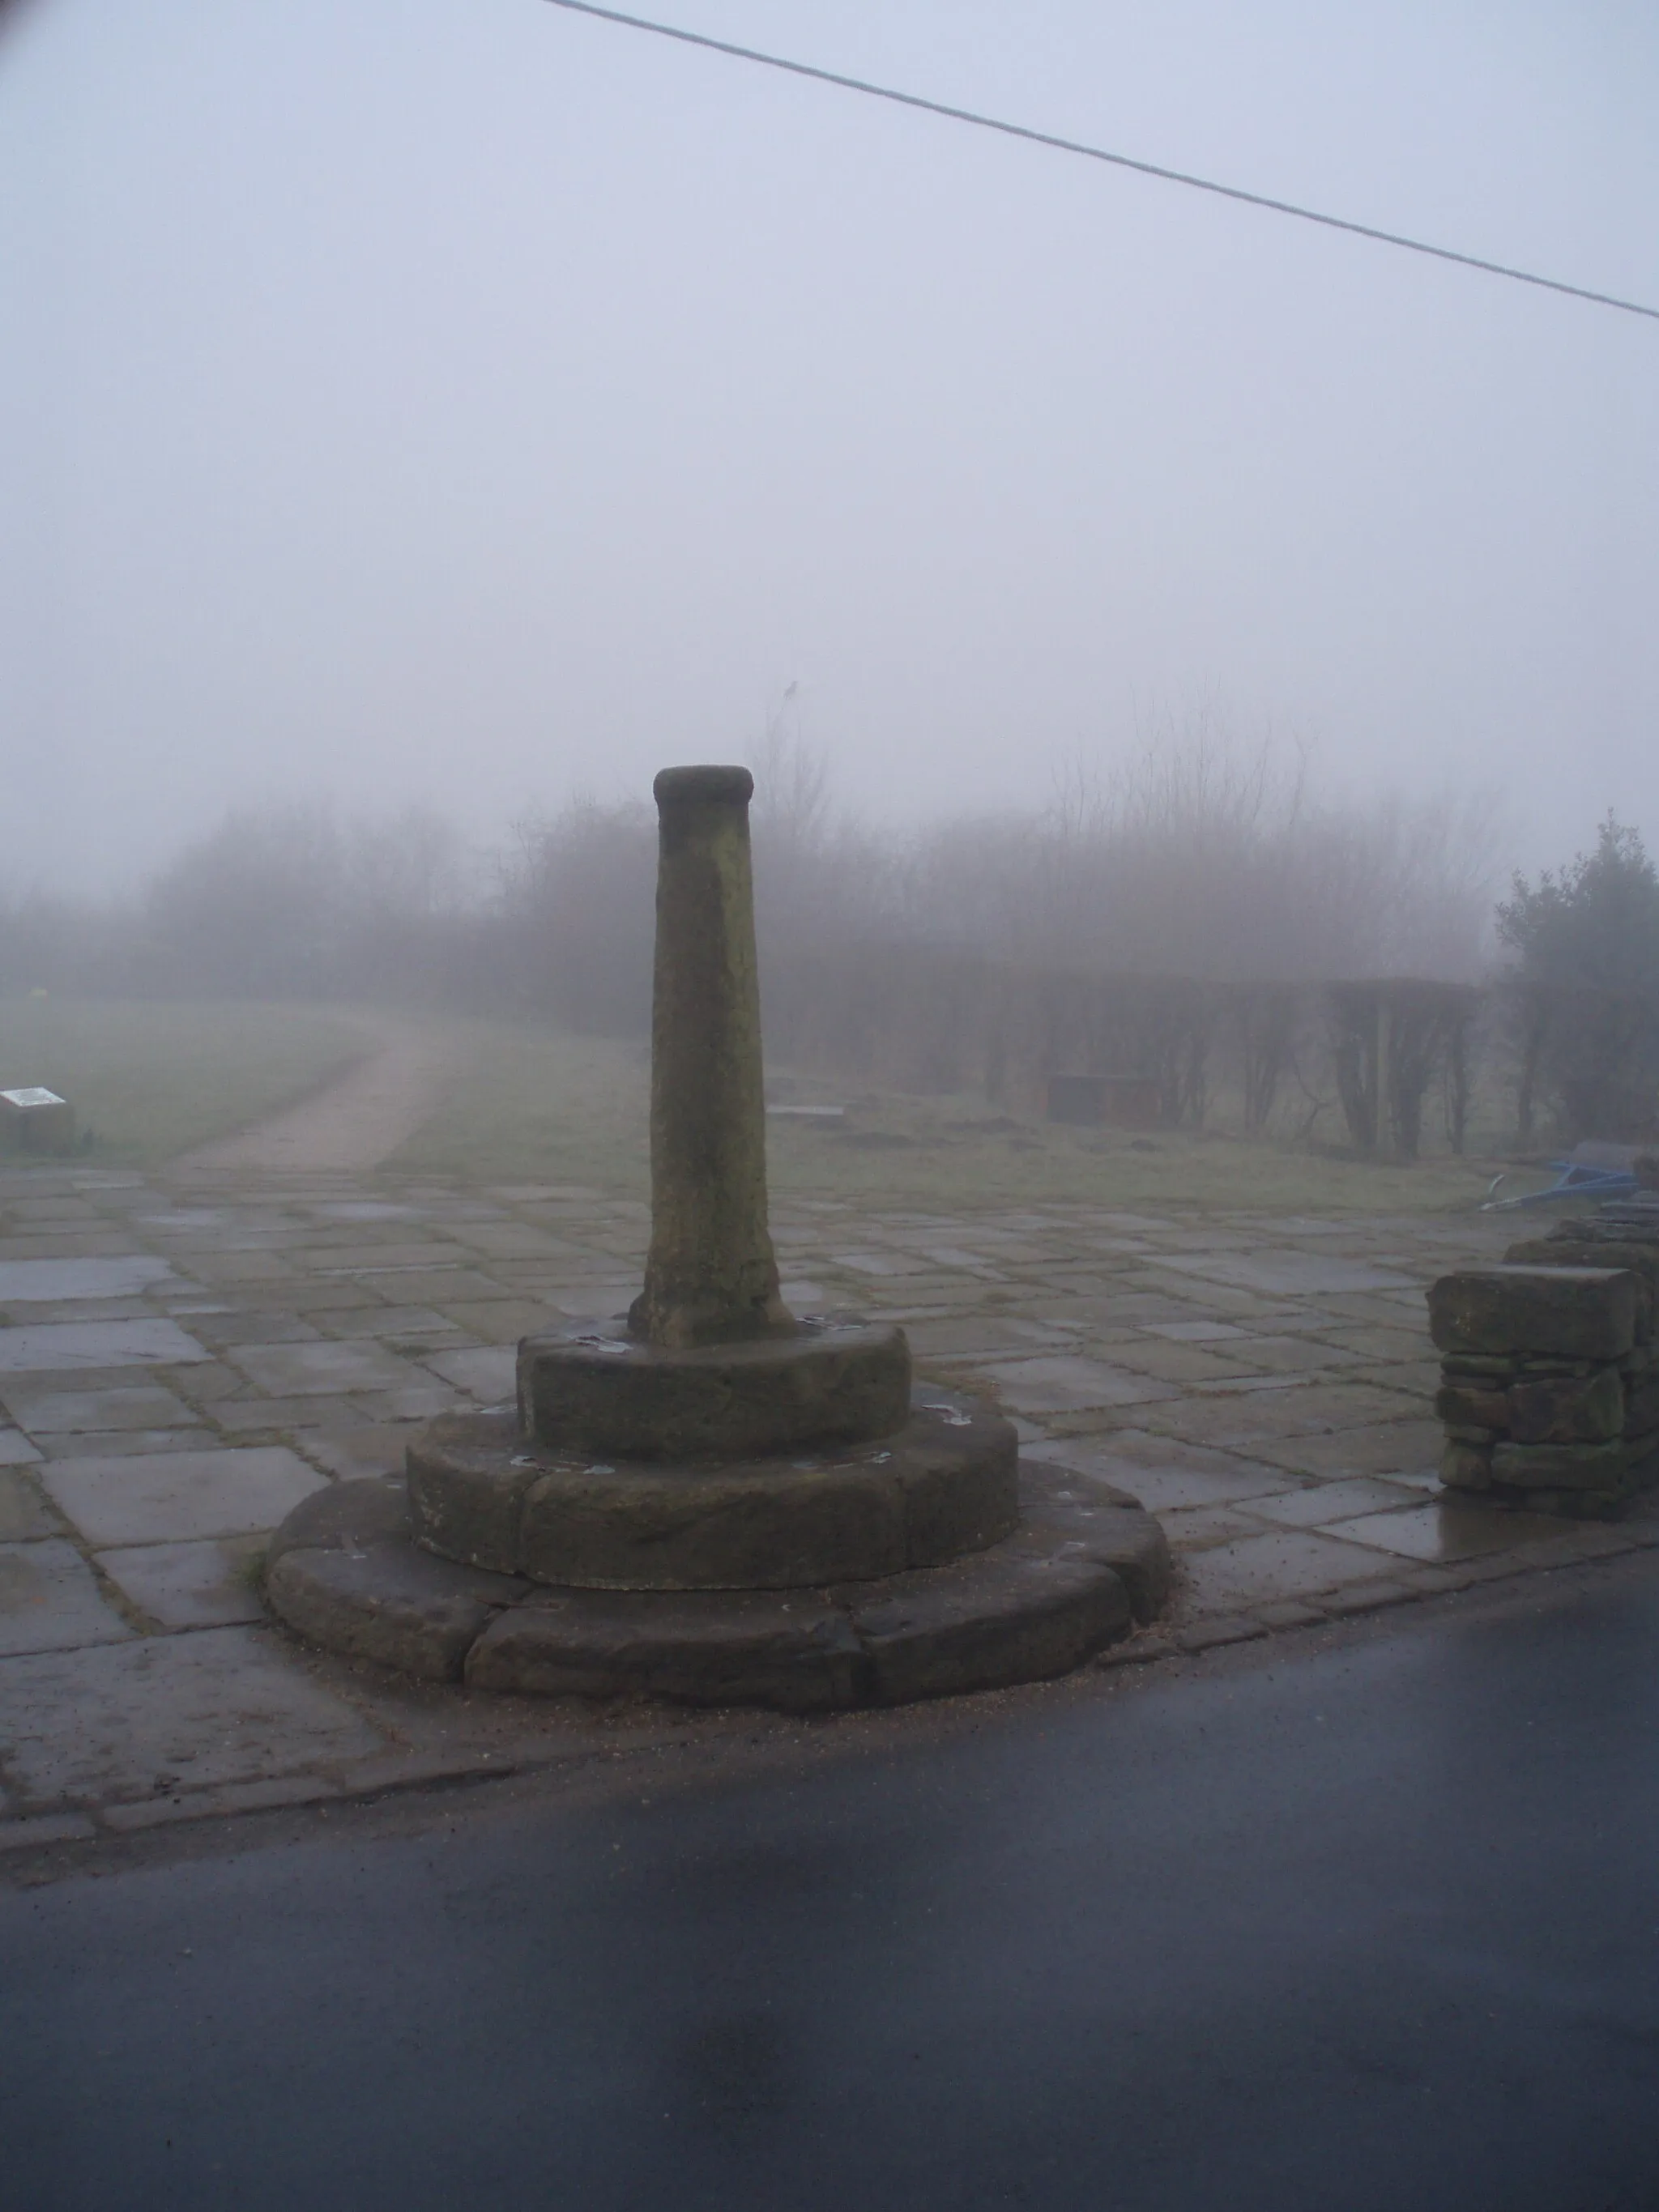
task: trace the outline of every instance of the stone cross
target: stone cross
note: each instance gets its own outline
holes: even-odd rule
[[[743,767],[705,766],[664,769],[653,783],[660,823],[653,994],[651,1127],[652,1234],[643,1290],[629,1313],[631,1334],[659,1346],[684,1348],[779,1335],[796,1327],[782,1301],[768,1220],[763,1065],[748,811],[754,779]]]

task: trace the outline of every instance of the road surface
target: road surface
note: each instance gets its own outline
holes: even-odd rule
[[[342,1812],[255,1844],[198,1839],[193,1854],[0,1893],[0,2201],[9,2212],[967,2212],[1011,2205],[1089,2212],[1625,2212],[1659,2205],[1659,1564],[1646,1556],[1518,1588],[1073,1690],[781,1741],[728,1760],[623,1759],[597,1784],[471,1790],[358,1820]]]

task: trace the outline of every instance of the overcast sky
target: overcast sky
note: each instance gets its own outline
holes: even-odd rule
[[[332,790],[350,804],[435,802],[480,836],[574,789],[640,794],[664,762],[745,757],[787,684],[844,796],[874,815],[1042,802],[1065,760],[1123,747],[1140,714],[1216,702],[1234,726],[1310,741],[1328,783],[1507,791],[1522,861],[1570,853],[1611,805],[1659,837],[1659,327],[518,0],[38,0],[0,38],[0,881],[124,886],[238,797]],[[1645,0],[1417,0],[1365,9],[1303,0],[662,0],[672,20],[1649,301],[1659,301],[1659,11]]]

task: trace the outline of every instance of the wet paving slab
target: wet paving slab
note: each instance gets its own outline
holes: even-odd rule
[[[1498,1553],[1529,1543],[1554,1538],[1561,1533],[1561,1523],[1553,1517],[1511,1510],[1500,1515],[1474,1501],[1448,1497],[1347,1519],[1324,1519],[1318,1524],[1324,1533],[1427,1564],[1450,1564]]]
[[[351,1789],[354,1778],[494,1771],[509,1725],[519,1759],[569,1755],[593,1717],[441,1692],[411,1704],[409,1687],[306,1651],[265,1622],[258,1588],[262,1540],[296,1500],[325,1483],[394,1471],[417,1423],[453,1406],[500,1402],[512,1395],[515,1339],[546,1322],[618,1313],[635,1292],[648,1225],[643,1206],[574,1186],[535,1184],[474,1192],[376,1176],[170,1188],[163,1177],[0,1175],[0,1790],[19,1820],[82,1817],[121,1826]],[[776,1223],[796,1307],[903,1319],[924,1379],[995,1396],[1034,1455],[1138,1497],[1164,1518],[1181,1564],[1172,1614],[1111,1655],[1113,1662],[1268,1632],[1545,1563],[1659,1540],[1659,1516],[1595,1530],[1440,1498],[1423,1288],[1451,1262],[1496,1257],[1510,1231],[1486,1219],[1179,1218],[1057,1206],[978,1212],[864,1212],[846,1201],[790,1196]]]
[[[156,1798],[224,1784],[252,1782],[339,1759],[364,1758],[386,1748],[386,1735],[341,1697],[314,1681],[272,1630],[236,1626],[142,1638],[119,1631],[125,1640],[34,1654],[8,1662],[8,1697],[0,1703],[0,1764],[25,1804],[104,1804]]]
[[[34,1540],[0,1545],[0,1655],[10,1656],[79,1648],[127,1639],[134,1632],[106,1601],[94,1573],[75,1545],[59,1537],[50,1536]]]
[[[374,1339],[238,1345],[229,1354],[230,1361],[259,1389],[276,1396],[298,1396],[400,1388],[418,1379],[405,1364]]]
[[[198,1417],[174,1392],[157,1385],[96,1390],[63,1389],[53,1381],[33,1385],[13,1383],[3,1390],[3,1401],[14,1421],[32,1437],[44,1439],[68,1433],[93,1433],[105,1431],[152,1430],[196,1424]]]
[[[40,1483],[54,1505],[93,1547],[266,1532],[325,1480],[286,1445],[83,1458],[53,1462],[41,1469]]]
[[[158,1317],[121,1321],[61,1322],[39,1325],[26,1324],[0,1329],[0,1374],[66,1373],[79,1370],[131,1366],[173,1366],[209,1358],[206,1350],[171,1320]]]
[[[0,1261],[0,1305],[47,1301],[123,1298],[178,1280],[167,1261],[157,1256],[140,1254],[112,1258],[50,1258]]]
[[[1300,1528],[1240,1535],[1189,1553],[1187,1563],[1188,1589],[1221,1607],[1295,1597],[1316,1597],[1347,1583],[1375,1577],[1385,1570],[1374,1550],[1362,1544]]]
[[[1136,1406],[1178,1395],[1178,1387],[1118,1368],[1079,1358],[1041,1357],[986,1365],[984,1376],[996,1385],[1000,1401],[1017,1410],[1036,1414]]]
[[[98,1569],[132,1608],[165,1631],[262,1622],[266,1615],[258,1585],[258,1570],[264,1550],[264,1533],[258,1534],[206,1539],[185,1542],[154,1542],[104,1549],[97,1554]]]

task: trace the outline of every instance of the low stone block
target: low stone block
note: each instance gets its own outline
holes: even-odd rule
[[[518,1555],[524,1571],[539,1582],[594,1589],[678,1590],[785,1588],[902,1571],[906,1566],[904,1497],[890,1468],[861,1464],[798,1470],[774,1462],[707,1472],[635,1462],[596,1473],[560,1468],[538,1476],[525,1496]]]
[[[828,1711],[866,1701],[870,1668],[844,1613],[808,1593],[611,1595],[562,1590],[503,1612],[479,1637],[466,1666],[466,1680],[474,1688],[605,1700],[658,1698],[698,1705],[760,1705],[788,1711]]]
[[[1435,1413],[1448,1427],[1501,1431],[1507,1430],[1510,1416],[1509,1395],[1503,1389],[1483,1388],[1461,1381],[1443,1382],[1435,1399]]]
[[[890,1463],[899,1467],[904,1518],[905,1564],[913,1568],[936,1565],[984,1548],[1012,1533],[1020,1509],[1018,1431],[986,1401],[934,1390],[917,1394],[915,1418],[902,1433],[902,1448]]]
[[[1449,1488],[1463,1491],[1484,1491],[1490,1487],[1492,1478],[1492,1449],[1474,1447],[1454,1441],[1447,1444],[1440,1460],[1440,1480]]]
[[[1626,1476],[1615,1486],[1603,1488],[1546,1489],[1495,1485],[1489,1494],[1493,1502],[1528,1514],[1582,1521],[1611,1517],[1621,1512],[1633,1495],[1644,1486]],[[1474,1563],[1480,1571],[1491,1570],[1492,1562],[1486,1560]],[[1504,1559],[1512,1559],[1513,1554],[1503,1554]]]
[[[407,1533],[408,1516],[405,1487],[399,1477],[384,1476],[333,1482],[314,1490],[290,1511],[270,1539],[265,1553],[267,1570],[288,1551],[298,1548],[360,1549],[374,1541]]]
[[[1506,1395],[1510,1436],[1519,1444],[1608,1441],[1622,1435],[1626,1425],[1625,1389],[1618,1367],[1608,1364],[1587,1379],[1545,1380],[1514,1385]]]
[[[406,1462],[410,1516],[417,1540],[435,1553],[494,1571],[516,1572],[524,1498],[532,1483],[544,1471],[544,1462],[524,1442],[514,1412],[446,1414],[433,1420],[407,1448]]]
[[[16,1820],[0,1819],[0,1853],[93,1839],[97,1832],[92,1820],[82,1814],[35,1815]]]
[[[1378,1611],[1410,1601],[1419,1594],[1407,1583],[1386,1578],[1370,1582],[1356,1583],[1330,1595],[1325,1601],[1328,1613],[1337,1619]]]
[[[658,1591],[811,1587],[899,1572],[981,1549],[1012,1533],[1018,1515],[1017,1431],[985,1402],[931,1390],[896,1435],[862,1446],[718,1463],[625,1458],[583,1463],[523,1438],[510,1413],[455,1416],[435,1422],[409,1452],[410,1516],[416,1540],[444,1555],[555,1586]]]
[[[854,1607],[853,1626],[873,1668],[872,1694],[877,1703],[895,1704],[1053,1677],[1069,1672],[1108,1643],[1128,1632],[1133,1617],[1127,1590],[1115,1571],[1086,1559],[998,1555],[900,1580],[902,1586],[870,1594]]]
[[[1131,1498],[1113,1499],[1109,1492],[1101,1503],[1058,1499],[1029,1486],[1023,1498],[1020,1528],[1007,1548],[1032,1556],[1079,1559],[1112,1569],[1127,1589],[1135,1621],[1146,1623],[1158,1616],[1168,1599],[1173,1564],[1167,1538],[1157,1519]]]
[[[1492,1453],[1492,1476],[1496,1483],[1521,1489],[1616,1490],[1622,1486],[1631,1462],[1623,1442],[1575,1443],[1498,1443]]]
[[[529,1583],[437,1558],[413,1543],[397,1492],[381,1479],[370,1479],[332,1488],[332,1515],[317,1510],[310,1516],[309,1532],[322,1540],[297,1540],[291,1522],[283,1533],[285,1540],[267,1565],[264,1591],[274,1611],[299,1634],[326,1648],[428,1680],[459,1680],[468,1650],[495,1613],[526,1595]]]
[[[1659,1380],[1643,1382],[1630,1391],[1626,1401],[1625,1417],[1625,1434],[1628,1439],[1645,1438],[1659,1429]]]
[[[1256,1614],[1211,1616],[1175,1632],[1175,1647],[1188,1656],[1197,1656],[1204,1652],[1259,1639],[1269,1632],[1267,1622]],[[1310,1611],[1311,1619],[1324,1619],[1323,1612],[1311,1613],[1310,1609],[1297,1608]]]
[[[1510,1355],[1486,1355],[1449,1351],[1442,1359],[1443,1379],[1448,1383],[1503,1389],[1517,1377],[1521,1362]]]
[[[891,1325],[830,1321],[804,1324],[792,1335],[685,1349],[666,1348],[629,1338],[623,1323],[523,1339],[518,1361],[520,1414],[523,1430],[548,1449],[610,1457],[738,1459],[823,1443],[858,1442],[887,1436],[903,1425],[909,1413],[910,1356],[902,1332]]]
[[[1450,1273],[1437,1281],[1427,1294],[1434,1344],[1443,1352],[1487,1354],[1534,1353],[1601,1361],[1617,1359],[1634,1345],[1638,1297],[1638,1281],[1626,1269],[1500,1267]]]
[[[1527,1240],[1511,1246],[1505,1254],[1505,1264],[1541,1267],[1628,1270],[1636,1276],[1638,1285],[1637,1336],[1642,1342],[1652,1340],[1656,1304],[1659,1298],[1659,1245],[1620,1239],[1564,1236],[1558,1231],[1547,1238]]]

